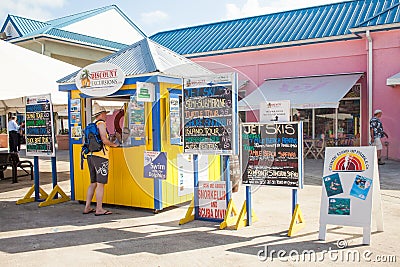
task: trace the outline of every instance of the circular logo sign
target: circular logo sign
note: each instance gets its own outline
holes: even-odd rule
[[[75,83],[78,89],[83,93],[90,96],[107,96],[112,94],[119,90],[122,86],[125,79],[125,75],[119,66],[109,63],[93,63],[81,69],[77,75],[75,79]]]

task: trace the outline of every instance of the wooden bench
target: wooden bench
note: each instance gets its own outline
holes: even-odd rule
[[[20,160],[19,157],[18,153],[0,153],[0,179],[5,179],[12,178],[12,183],[16,183],[18,182],[17,177],[30,176],[32,181],[33,179],[33,165],[31,161],[27,160]],[[5,178],[4,175],[4,171],[10,166],[12,169],[12,177],[9,177]],[[19,168],[24,171],[24,174],[20,175],[18,175],[18,168]]]

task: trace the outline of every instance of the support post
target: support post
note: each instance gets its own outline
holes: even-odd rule
[[[296,206],[298,204],[298,200],[297,195],[298,197],[298,191],[297,189],[293,189],[292,192],[292,216],[294,215]]]
[[[39,160],[38,156],[34,156],[34,181],[35,197],[35,201],[39,201],[40,200],[39,183]]]
[[[56,157],[51,157],[52,171],[52,179],[53,187],[54,189],[57,185],[57,174],[56,161]],[[56,200],[58,198],[58,194],[56,194],[55,197]]]
[[[251,186],[246,186],[246,201],[247,219],[247,226],[250,226],[252,223],[252,207],[251,190]]]
[[[196,154],[193,155],[194,173],[194,208],[195,212],[194,217],[196,219],[198,219],[199,215],[199,206],[198,189],[199,185],[198,174],[198,155]]]
[[[227,208],[231,199],[232,191],[231,193],[230,172],[230,160],[228,155],[224,155],[223,158],[224,165],[225,171],[224,176],[226,184],[226,202]]]

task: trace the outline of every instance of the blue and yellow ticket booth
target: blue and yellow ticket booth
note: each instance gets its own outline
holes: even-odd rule
[[[86,161],[81,166],[81,149],[83,142],[82,132],[86,125],[91,122],[91,107],[95,101],[114,101],[125,102],[124,109],[124,129],[128,128],[128,137],[122,138],[130,142],[123,143],[121,147],[110,148],[109,169],[109,180],[105,188],[104,203],[151,209],[157,211],[181,203],[189,201],[193,198],[193,193],[179,196],[177,156],[184,152],[180,139],[180,130],[179,123],[182,118],[179,109],[179,103],[182,92],[182,79],[160,73],[150,73],[124,77],[122,86],[116,91],[107,95],[87,95],[82,88],[78,88],[79,84],[75,82],[77,75],[80,75],[81,83],[86,85],[83,79],[92,78],[92,84],[96,83],[95,79],[100,75],[107,76],[113,73],[95,75],[81,70],[78,74],[74,73],[58,81],[60,91],[67,91],[69,96],[68,110],[70,137],[70,156],[71,196],[73,200],[85,201],[87,189],[90,183],[89,174]],[[144,177],[144,151],[153,151],[166,152],[167,159],[165,179],[149,178]],[[131,109],[132,99],[142,93],[137,89],[139,83],[152,84],[153,88],[154,99],[149,102],[142,102],[140,106],[144,117],[143,125],[139,125]],[[221,162],[219,156],[208,156],[208,180],[219,180],[221,175]],[[143,132],[141,136],[136,133],[138,129]]]

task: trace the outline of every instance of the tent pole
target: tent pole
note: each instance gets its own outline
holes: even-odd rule
[[[338,108],[335,108],[335,129],[334,127],[335,135],[335,139],[339,138],[338,137]]]
[[[315,108],[312,108],[312,126],[313,124],[312,129],[312,139],[315,139]]]

